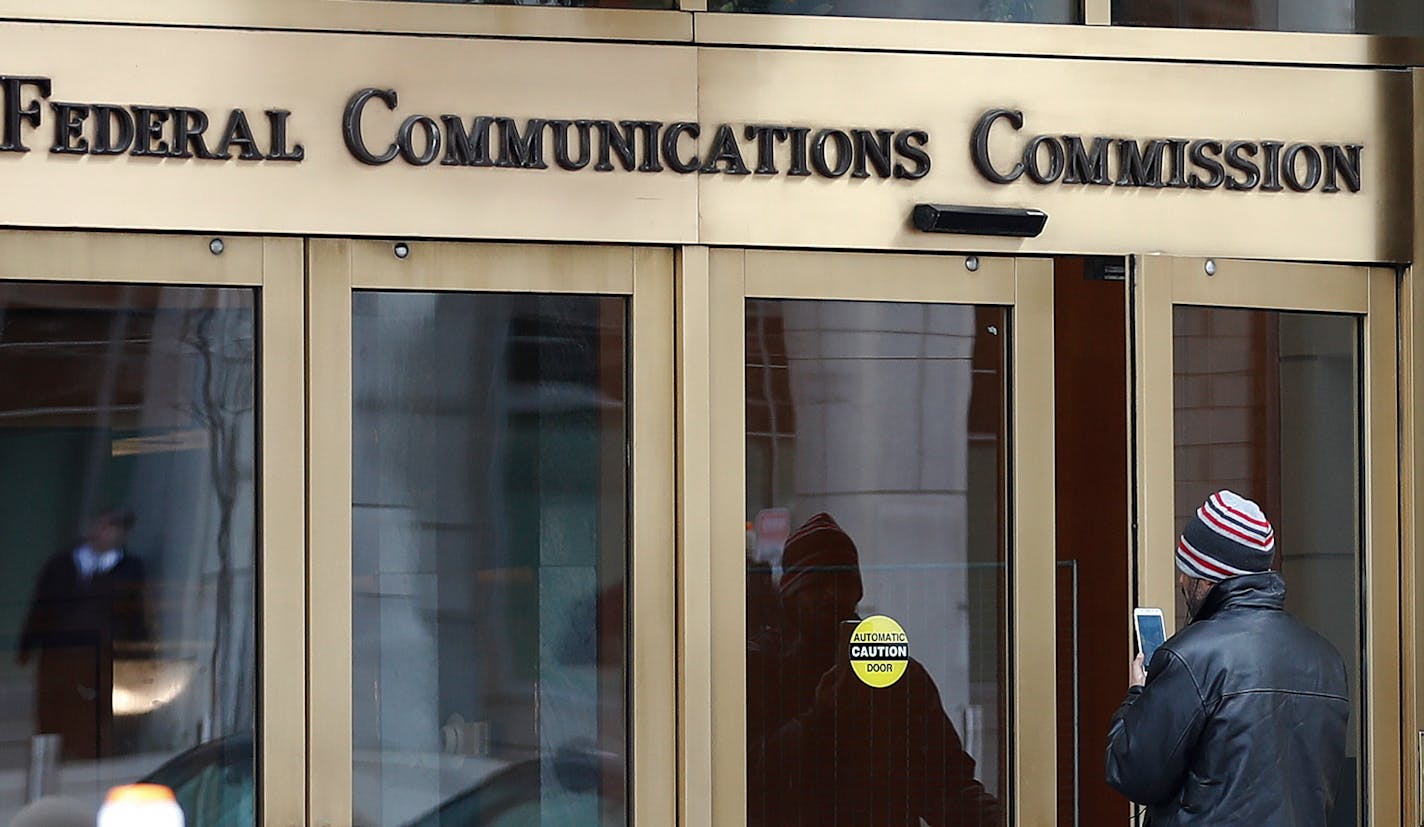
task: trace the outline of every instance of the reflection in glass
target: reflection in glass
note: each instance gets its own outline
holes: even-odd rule
[[[1052,23],[1081,23],[1081,3],[1070,0],[709,0],[708,7],[712,11],[877,18]]]
[[[0,660],[0,823],[7,824],[28,801],[45,796],[65,797],[94,813],[109,786],[155,777],[175,786],[191,827],[254,825],[252,784],[255,668],[255,361],[253,291],[243,289],[30,283],[0,284],[0,526],[0,645],[8,656]],[[244,781],[232,784],[179,784],[174,780],[208,774]]]
[[[1226,487],[1258,502],[1275,527],[1278,548],[1275,564],[1287,583],[1286,609],[1329,640],[1344,657],[1350,681],[1352,705],[1346,773],[1332,819],[1334,827],[1360,824],[1361,608],[1360,346],[1358,318],[1342,315],[1181,306],[1174,311],[1176,525],[1184,525],[1200,503],[1215,490]],[[1185,609],[1178,600],[1177,629],[1186,623]]]
[[[536,6],[572,7],[620,8],[635,9],[662,9],[673,8],[673,0],[402,0],[406,2],[421,2],[478,5],[513,5]]]
[[[353,673],[354,821],[359,826],[626,824],[626,702],[625,590],[627,555],[627,348],[625,299],[588,296],[359,292],[353,298]]]
[[[746,308],[748,788],[750,825],[933,825],[1001,825],[1006,755],[1006,526],[1005,353],[1007,313],[1001,308],[855,302],[754,300]],[[910,646],[902,677],[887,688],[873,688],[855,675],[848,646],[857,619],[890,616],[903,628]]]
[[[1235,29],[1247,30],[1398,35],[1424,34],[1424,5],[1402,0],[1113,0],[1113,19],[1115,24],[1184,28]]]

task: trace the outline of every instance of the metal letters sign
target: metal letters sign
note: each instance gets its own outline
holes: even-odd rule
[[[353,158],[369,167],[392,164],[582,171],[805,177],[918,181],[931,172],[930,132],[920,128],[824,128],[786,123],[719,124],[706,130],[699,122],[592,118],[555,118],[419,113],[406,116],[392,134],[372,135],[362,116],[373,101],[395,113],[400,102],[397,90],[367,87],[348,97],[340,125],[345,146]],[[969,146],[974,167],[985,180],[1000,186],[1026,179],[1037,184],[1276,192],[1360,193],[1362,185],[1362,143],[1315,143],[1265,139],[1163,138],[1035,134],[1009,154],[996,157],[990,146],[995,130],[1023,131],[1026,119],[1020,110],[997,108],[986,111],[971,130]],[[255,126],[243,109],[233,108],[216,117],[194,106],[65,101],[53,97],[53,80],[44,76],[0,75],[0,152],[29,153],[31,135],[49,125],[49,152],[57,155],[128,156],[223,161],[302,162],[307,150],[291,138],[291,110],[266,108]]]
[[[350,154],[367,165],[382,165],[399,159],[408,164],[458,166],[548,169],[550,160],[561,170],[611,172],[616,168],[653,174],[667,169],[680,174],[772,175],[867,178],[919,179],[928,174],[931,162],[926,147],[930,136],[922,129],[821,128],[784,124],[717,125],[705,150],[698,150],[703,127],[695,122],[682,121],[532,118],[518,119],[506,116],[446,114],[407,116],[382,148],[374,150],[361,122],[364,109],[375,99],[393,112],[398,106],[397,90],[366,88],[351,96],[344,110],[343,135]],[[552,156],[546,151],[552,139]]]
[[[47,103],[54,134],[49,152],[59,155],[76,155],[158,157],[185,159],[300,162],[305,156],[301,144],[288,146],[287,127],[291,113],[283,109],[266,109],[265,140],[260,140],[243,109],[231,109],[218,126],[203,109],[186,106],[133,105],[70,102],[52,99],[52,79],[38,76],[0,76],[0,91],[4,107],[2,152],[28,152],[26,131],[40,129],[47,117],[41,101]]]
[[[990,151],[991,132],[999,122],[1016,132],[1026,125],[1022,111],[995,108],[985,113],[973,129],[970,148],[975,169],[988,181],[1007,185],[1024,178],[1040,184],[1196,189],[1279,192],[1286,188],[1298,193],[1317,190],[1323,193],[1360,192],[1362,180],[1361,144],[1287,142],[1267,139],[1241,140],[1174,138],[1141,140],[1125,137],[1039,134],[1026,139],[1018,156],[996,160]]]

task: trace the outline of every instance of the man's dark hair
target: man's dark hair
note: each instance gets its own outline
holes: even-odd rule
[[[94,520],[95,524],[107,524],[119,527],[126,531],[131,530],[135,522],[135,515],[132,509],[125,507],[115,507],[99,513]]]

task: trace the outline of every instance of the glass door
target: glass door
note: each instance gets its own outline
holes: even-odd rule
[[[1348,748],[1331,825],[1390,824],[1400,821],[1400,673],[1396,275],[1392,269],[1143,256],[1132,267],[1137,522],[1135,582],[1139,605],[1164,607],[1169,630],[1186,624],[1186,610],[1177,593],[1174,553],[1182,527],[1212,493],[1226,488],[1258,503],[1275,528],[1275,568],[1286,582],[1285,609],[1332,643],[1346,661],[1350,698]]]
[[[683,361],[710,364],[707,390],[681,382],[684,503],[710,502],[710,557],[699,554],[699,515],[683,512],[683,569],[708,575],[711,602],[693,577],[683,577],[685,629],[711,628],[711,638],[687,640],[688,674],[706,665],[709,687],[686,681],[684,709],[711,709],[685,723],[686,800],[705,801],[717,825],[1052,824],[1055,802],[1054,620],[1053,514],[1052,262],[1014,258],[712,250],[686,254],[679,283]]]
[[[389,827],[469,825],[672,823],[676,765],[673,757],[675,658],[672,537],[672,283],[669,251],[623,247],[312,241],[310,271],[311,442],[312,583],[313,693],[324,700],[312,715],[314,822]]]
[[[0,234],[0,521],[0,651],[0,822],[92,821],[109,787],[146,780],[171,787],[192,827],[295,825],[305,823],[305,698],[303,456],[302,265],[301,240],[8,231]]]

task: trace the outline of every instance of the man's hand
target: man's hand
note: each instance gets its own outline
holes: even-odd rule
[[[1130,686],[1139,687],[1144,686],[1146,681],[1146,673],[1144,659],[1144,655],[1139,653],[1132,662],[1130,670]]]
[[[818,714],[834,717],[836,713],[838,703],[846,681],[850,674],[849,666],[838,666],[830,668],[821,676],[815,691],[813,707]]]

